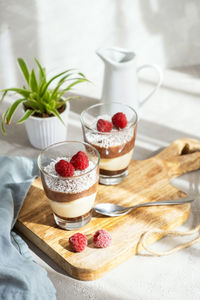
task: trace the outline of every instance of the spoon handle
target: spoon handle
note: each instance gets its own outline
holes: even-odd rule
[[[132,207],[133,208],[143,207],[148,206],[153,206],[170,205],[175,205],[187,203],[190,203],[194,201],[194,199],[188,197],[186,198],[180,198],[180,199],[164,201],[150,202],[139,204]]]

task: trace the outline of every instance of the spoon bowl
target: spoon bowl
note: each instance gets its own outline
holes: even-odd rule
[[[129,207],[126,207],[118,205],[111,203],[100,203],[96,205],[95,204],[94,210],[98,213],[107,216],[112,216],[112,217],[116,216],[120,216],[124,215],[128,213],[134,209],[141,207],[152,206],[174,205],[178,205],[188,203],[190,203],[194,201],[194,199],[187,197],[189,198],[182,198],[174,200],[165,201],[149,202],[144,203]]]

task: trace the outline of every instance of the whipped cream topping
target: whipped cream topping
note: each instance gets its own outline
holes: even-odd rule
[[[55,169],[55,165],[59,160],[63,159],[69,162],[71,158],[62,157],[58,157],[58,158],[45,167],[44,170],[45,171],[50,175],[44,174],[44,177],[47,187],[52,190],[65,193],[79,193],[85,190],[87,190],[93,185],[97,182],[98,178],[97,169],[96,171],[95,165],[90,159],[89,162],[89,166],[84,170],[75,170],[74,175],[74,176],[66,178],[59,176]],[[52,177],[51,175],[56,176],[58,177]],[[73,177],[75,176],[80,176],[78,177]]]

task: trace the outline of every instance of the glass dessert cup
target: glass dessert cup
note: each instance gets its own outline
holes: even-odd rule
[[[41,152],[38,158],[38,165],[40,169],[42,184],[49,203],[51,207],[56,224],[63,229],[72,230],[79,228],[87,224],[91,220],[92,210],[96,196],[99,177],[99,167],[98,167],[100,158],[97,150],[87,143],[75,141],[66,141],[64,142],[57,143],[48,147]],[[62,159],[70,161],[71,157],[79,151],[83,151],[88,156],[89,162],[89,166],[84,170],[75,170],[74,175],[70,177],[63,177],[58,174],[55,169],[55,164]]]
[[[137,119],[138,119],[136,111],[132,107],[116,102],[112,102],[108,104],[97,104],[89,107],[81,113],[81,120],[84,138],[85,142],[96,148],[100,154],[100,162],[99,166],[100,170],[100,176],[99,183],[106,185],[114,185],[120,183],[128,174],[128,166],[132,158],[135,142],[137,126]],[[114,127],[110,132],[101,132],[97,130],[97,121],[100,119],[111,121],[113,115],[119,112],[123,112],[126,116],[127,120],[127,126],[122,129],[118,129]]]

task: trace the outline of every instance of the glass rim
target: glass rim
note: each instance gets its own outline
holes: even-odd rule
[[[99,103],[92,105],[88,107],[84,110],[81,113],[80,118],[82,125],[92,132],[104,135],[117,134],[118,134],[123,131],[129,130],[131,127],[136,125],[138,121],[138,115],[135,109],[130,106],[129,105],[118,102],[112,102],[108,103]],[[89,110],[96,107],[101,106],[105,106],[110,105],[112,104],[118,104],[122,106],[124,106],[130,109],[135,114],[136,118],[134,122],[130,122],[124,129],[121,129],[117,131],[113,132],[101,132],[97,130],[86,125],[85,121],[84,123],[83,115]]]
[[[90,173],[91,172],[97,168],[99,164],[100,160],[100,155],[97,149],[88,143],[80,141],[69,140],[65,140],[67,141],[64,141],[52,144],[42,150],[39,154],[37,159],[37,163],[40,170],[43,173],[54,178],[56,178],[62,180],[71,180],[82,177],[83,176]],[[41,164],[41,158],[44,153],[48,150],[58,145],[61,145],[66,143],[72,143],[81,144],[89,147],[93,149],[91,150],[94,150],[96,154],[98,159],[93,168],[86,172],[79,175],[68,177],[64,177],[57,175],[52,174],[44,170],[44,169]]]

